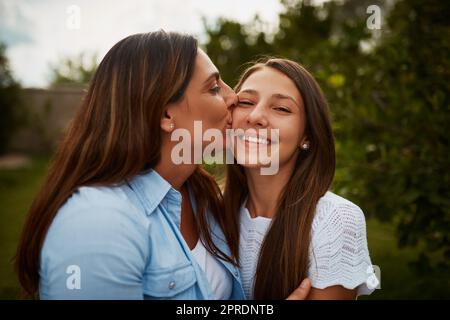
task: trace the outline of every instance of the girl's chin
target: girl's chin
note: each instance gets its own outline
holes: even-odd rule
[[[247,169],[260,169],[264,167],[266,165],[261,164],[257,163],[259,164],[247,164],[239,163],[238,161],[238,164]]]
[[[246,168],[252,169],[256,169],[266,167],[270,165],[270,158],[263,159],[253,158],[249,158],[247,154],[245,158],[245,159],[241,157],[235,157],[237,163]],[[264,160],[266,161],[261,161]]]

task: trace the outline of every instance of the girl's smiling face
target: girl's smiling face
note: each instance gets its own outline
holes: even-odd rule
[[[269,145],[269,154],[276,149],[279,154],[279,168],[288,163],[295,164],[301,145],[308,142],[305,133],[305,112],[301,95],[293,81],[288,77],[276,69],[265,66],[252,73],[242,84],[237,93],[239,101],[232,114],[232,128],[245,130],[252,129],[256,130],[256,134],[246,134],[237,138],[243,143],[235,143],[233,149],[239,163],[245,167],[261,167],[261,160],[259,156],[256,164],[249,163],[248,159],[255,156],[255,151],[259,148]],[[278,138],[270,137],[270,129],[278,129]],[[239,159],[239,155],[245,155],[245,162]]]

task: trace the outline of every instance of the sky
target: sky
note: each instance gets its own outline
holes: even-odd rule
[[[163,28],[167,31],[176,31],[195,34],[202,44],[206,39],[202,20],[203,16],[210,24],[220,17],[228,18],[247,24],[258,13],[267,30],[275,30],[278,23],[278,15],[284,9],[278,0],[132,0],[0,0],[0,41],[7,45],[6,53],[14,76],[24,87],[45,87],[48,83],[50,75],[50,66],[65,57],[73,57],[83,52],[89,56],[96,53],[100,60],[116,42],[130,34],[153,31]]]

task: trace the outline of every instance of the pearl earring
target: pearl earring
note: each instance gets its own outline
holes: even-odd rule
[[[169,127],[170,127],[171,131],[172,130],[174,129],[174,125],[172,122]]]
[[[307,143],[303,143],[301,147],[302,147],[303,150],[307,150],[309,147]]]

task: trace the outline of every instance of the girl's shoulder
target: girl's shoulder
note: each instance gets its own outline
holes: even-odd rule
[[[330,191],[327,191],[324,196],[321,197],[318,203],[318,207],[322,207],[327,206],[334,209],[338,207],[342,208],[343,207],[349,208],[357,210],[361,210],[358,205],[357,205],[349,200],[334,193]]]
[[[325,228],[329,230],[331,229],[335,232],[346,232],[346,229],[356,229],[365,228],[365,217],[363,212],[359,206],[348,200],[328,190],[325,195],[321,197],[317,204],[312,229],[313,234],[319,232],[323,232]]]

